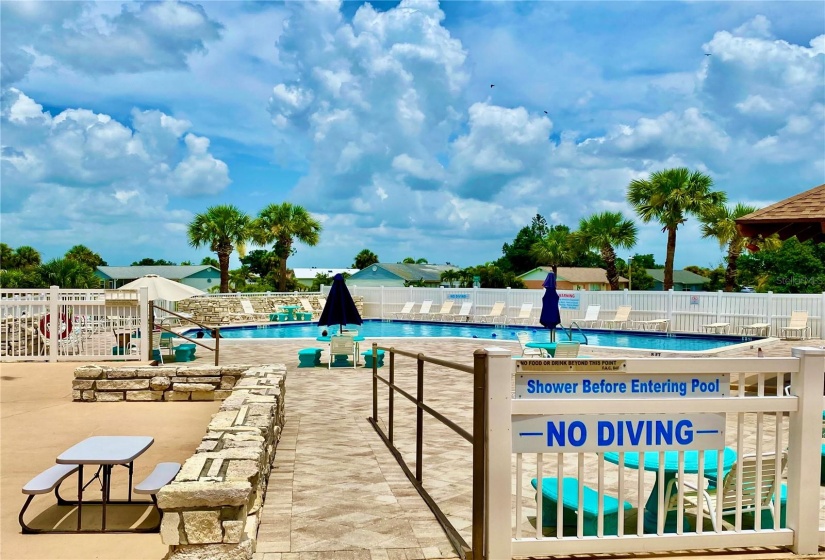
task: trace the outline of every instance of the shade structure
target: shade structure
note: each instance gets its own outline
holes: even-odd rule
[[[203,295],[205,292],[193,287],[153,274],[149,274],[137,279],[122,286],[117,289],[139,289],[144,287],[148,288],[148,299],[151,301],[159,300],[172,301],[178,301],[198,295]]]
[[[318,321],[318,326],[329,326],[338,325],[343,329],[344,326],[353,324],[362,325],[362,320],[344,280],[342,274],[336,274],[333,279],[332,285],[328,295],[326,304]]]
[[[539,320],[540,324],[551,330],[551,339],[555,339],[555,327],[561,323],[559,304],[559,296],[556,289],[556,278],[554,273],[549,272],[543,284],[545,292],[542,298],[542,308]]]

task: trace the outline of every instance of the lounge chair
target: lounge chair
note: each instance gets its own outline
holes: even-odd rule
[[[764,453],[761,459],[761,487],[757,488],[756,483],[759,478],[758,455],[752,454],[741,457],[741,473],[739,469],[739,463],[734,463],[730,471],[725,475],[721,485],[714,488],[699,489],[685,480],[683,484],[687,489],[683,494],[685,506],[692,505],[703,509],[705,515],[709,517],[715,531],[722,530],[717,525],[717,504],[721,509],[722,525],[732,529],[731,517],[735,515],[738,500],[744,513],[762,510],[762,528],[773,528],[773,517],[776,512],[774,494],[782,495],[782,488],[779,482],[788,457],[783,453],[777,461],[775,453]],[[669,498],[668,509],[676,509],[678,505],[678,493],[674,487],[678,483],[678,479],[673,479],[666,488],[665,495]],[[737,486],[741,486],[741,492],[737,498]],[[722,493],[721,497],[717,496],[718,491]],[[780,527],[785,525],[780,521]]]
[[[313,307],[307,298],[299,298],[299,301],[304,312],[303,317],[304,320],[314,320],[319,318],[322,310],[317,310],[313,308]],[[297,314],[301,314],[300,312]]]
[[[620,306],[617,310],[614,318],[601,321],[603,327],[614,329],[619,327],[626,328],[629,321],[629,317],[631,310],[631,306]]]
[[[580,342],[570,341],[561,341],[556,343],[556,347],[553,358],[557,359],[559,358],[566,359],[574,358],[578,357],[580,346]]]
[[[545,350],[540,348],[528,348],[526,344],[533,341],[532,336],[527,331],[520,331],[515,334],[521,346],[522,353],[521,354],[522,357],[532,356],[541,357],[549,357]]]
[[[465,322],[469,321],[472,317],[471,313],[472,305],[473,305],[471,301],[466,301],[462,303],[460,310],[457,313],[444,318],[457,322],[460,321]]]
[[[511,323],[514,324],[526,325],[531,324],[532,311],[533,307],[533,303],[527,302],[523,303],[517,316],[511,320]]]
[[[448,300],[443,302],[441,308],[436,312],[429,314],[428,319],[431,320],[446,320],[451,315],[451,311],[454,304],[454,300]]]
[[[600,305],[589,305],[586,310],[585,316],[580,319],[576,319],[575,321],[579,326],[586,327],[592,327],[597,324],[599,320],[598,318],[600,310]]]
[[[413,307],[415,306],[415,302],[411,301],[405,303],[401,310],[393,313],[395,319],[412,318],[413,313],[412,312]]]
[[[337,365],[344,365],[343,361],[338,358],[344,355],[348,361],[351,356],[352,360],[352,368],[356,368],[356,358],[357,354],[356,349],[356,344],[353,338],[358,333],[348,332],[345,334],[330,336],[330,356],[328,369],[332,368],[334,363]],[[346,366],[349,367],[348,362]]]
[[[765,336],[769,336],[771,324],[769,323],[755,323],[748,325],[742,325],[741,330],[743,335],[758,335],[763,332]]]
[[[269,319],[270,313],[266,312],[259,312],[255,311],[254,307],[249,299],[240,299],[240,303],[243,310],[243,314],[247,316],[251,320],[256,321],[254,320],[268,321]]]
[[[418,312],[417,313],[413,313],[411,318],[419,320],[424,320],[430,314],[430,310],[432,305],[432,300],[426,300],[422,302]]]
[[[489,314],[485,315],[475,315],[473,318],[474,322],[485,323],[504,323],[504,319],[501,315],[505,308],[506,302],[495,302],[491,309]]]
[[[804,339],[810,328],[807,323],[808,321],[808,311],[793,311],[790,319],[788,325],[780,328],[780,336],[783,338],[793,338]],[[786,333],[796,333],[796,337],[787,336]]]

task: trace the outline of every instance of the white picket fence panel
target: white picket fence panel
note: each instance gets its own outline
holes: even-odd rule
[[[144,288],[140,290],[89,290],[63,289],[53,286],[48,289],[0,289],[0,361],[102,361],[106,360],[147,361],[149,357],[148,337],[135,338],[135,333],[148,333],[148,291]]]
[[[558,290],[563,300],[578,301],[578,309],[561,308],[562,325],[567,325],[583,316],[588,305],[600,305],[600,319],[611,319],[619,306],[628,305],[632,307],[630,318],[634,321],[668,319],[671,332],[704,332],[703,325],[722,322],[730,324],[729,333],[739,333],[744,326],[756,323],[769,323],[771,335],[779,335],[781,327],[786,326],[793,310],[807,310],[812,337],[825,339],[825,292],[818,294],[733,293],[724,292],[625,291],[580,291]],[[473,301],[472,315],[486,315],[498,300],[506,303],[506,315],[509,320],[516,317],[523,303],[533,303],[533,323],[538,324],[543,290],[528,290],[469,288],[374,287],[360,287],[356,284],[348,287],[352,294],[363,297],[365,317],[389,319],[409,301],[419,304],[426,300],[433,300],[433,310],[448,299],[455,299],[455,312],[463,301]],[[322,293],[328,292],[329,287],[322,287]]]
[[[549,395],[547,399],[513,397],[514,362],[508,349],[492,348],[488,350],[487,404],[485,532],[488,558],[613,553],[630,553],[763,546],[789,547],[797,554],[814,554],[825,541],[825,528],[821,520],[825,504],[814,489],[819,487],[823,398],[821,394],[825,375],[825,350],[818,348],[793,348],[791,358],[711,358],[702,360],[702,374],[730,374],[731,391],[715,395],[678,398],[645,394],[631,398]],[[762,472],[771,456],[788,455],[782,483],[787,486],[786,527],[780,527],[780,505],[772,522],[761,523],[766,511],[756,514],[752,529],[745,524],[745,483],[740,479],[735,489],[733,527],[722,528],[720,503],[715,497],[717,528],[711,528],[709,516],[685,505],[687,487],[678,482],[674,485],[673,526],[665,526],[665,487],[653,492],[655,480],[665,480],[663,466],[651,474],[625,466],[626,451],[606,462],[604,451],[548,453],[513,453],[513,420],[538,417],[541,426],[549,414],[556,422],[607,418],[606,414],[626,416],[632,410],[634,416],[665,415],[671,418],[687,414],[722,413],[727,427],[723,444],[735,452],[735,463],[741,472],[744,455],[754,454],[757,458],[755,485],[761,486]],[[548,506],[557,518],[545,535],[542,517],[543,501],[530,479],[575,477],[578,503],[582,505],[585,485],[596,492],[596,533],[585,535],[583,510],[573,511],[574,525],[566,532],[562,530],[564,485],[557,485],[559,506]],[[676,383],[689,382],[697,373],[695,359],[621,359],[621,373]],[[705,467],[708,455],[718,463],[724,455],[721,449],[698,453],[698,470],[692,475],[685,467],[685,451],[678,451],[676,481],[696,480],[697,487],[704,489],[715,471]],[[612,373],[593,360],[570,360],[566,378],[611,378]],[[632,510],[619,509],[616,533],[606,534],[605,495],[630,502]],[[655,528],[646,527],[644,516],[629,517],[645,510],[648,498],[658,505],[658,512],[649,517]],[[660,466],[664,461],[664,451],[656,451]]]

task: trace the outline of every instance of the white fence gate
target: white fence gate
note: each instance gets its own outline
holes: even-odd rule
[[[703,332],[703,325],[722,322],[730,324],[729,333],[738,333],[743,326],[759,323],[770,324],[770,333],[778,335],[787,323],[794,310],[806,310],[812,337],[825,339],[823,320],[825,316],[825,294],[784,294],[760,293],[628,291],[582,291],[558,290],[562,300],[561,315],[563,325],[570,325],[573,321],[583,318],[586,308],[591,305],[600,305],[600,319],[611,319],[619,306],[628,305],[632,307],[630,319],[635,321],[659,319],[668,319],[671,332]],[[544,290],[519,289],[388,287],[359,287],[355,284],[348,286],[353,294],[364,297],[364,317],[390,318],[409,301],[420,303],[425,300],[433,300],[435,309],[448,299],[456,300],[455,310],[465,301],[473,302],[471,314],[487,315],[495,302],[506,302],[505,313],[507,318],[516,317],[523,303],[533,303],[533,323],[537,324]],[[322,291],[328,291],[329,287],[322,287]]]
[[[820,473],[825,349],[794,347],[791,358],[624,359],[620,360],[512,360],[508,350],[490,348],[487,385],[486,449],[486,557],[491,559],[562,554],[644,552],[759,546],[791,547],[798,554],[816,554],[819,546],[825,546],[825,502],[821,501]],[[681,420],[716,422],[715,429],[695,430],[691,438],[704,431],[718,443],[708,447],[667,431],[664,419]],[[775,508],[746,513],[752,496],[769,483],[777,457],[780,476],[767,499]],[[633,424],[657,428],[648,439],[637,430],[632,445]],[[621,442],[616,430],[623,421],[629,430]],[[513,398],[513,363],[519,364]],[[788,459],[783,475],[782,458]]]
[[[149,357],[148,338],[138,336],[148,332],[148,290],[84,290],[62,289],[53,285],[50,289],[0,289],[0,361],[63,361],[118,360],[147,361]]]

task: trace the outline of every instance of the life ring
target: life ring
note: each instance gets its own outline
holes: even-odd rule
[[[64,313],[60,315],[60,319],[58,331],[58,339],[66,339],[71,333],[73,328],[73,320]],[[39,325],[40,331],[45,337],[49,338],[50,320],[50,314],[47,314],[41,318]]]

